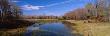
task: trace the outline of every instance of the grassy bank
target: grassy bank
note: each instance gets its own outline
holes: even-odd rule
[[[25,26],[24,28],[20,28],[12,29],[5,29],[1,31],[0,32],[0,36],[23,36],[24,34],[22,33],[26,31],[26,30]]]
[[[85,36],[109,36],[110,34],[110,30],[109,32],[110,28],[110,23],[106,22],[107,23],[102,22],[98,23],[89,23],[87,22],[86,24],[84,20],[79,21],[71,20],[65,20],[68,22],[76,24],[76,26],[70,26],[77,30],[73,31],[73,33],[79,33],[84,35]]]
[[[0,36],[19,36],[23,34],[20,34],[26,31],[26,27],[30,26],[31,25],[35,23],[23,20],[10,20],[8,21],[3,21],[1,25],[0,23]]]

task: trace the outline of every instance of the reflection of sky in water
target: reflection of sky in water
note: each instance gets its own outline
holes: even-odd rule
[[[37,30],[38,29],[46,31],[47,32],[40,33],[42,32],[36,32],[36,34],[40,35],[41,34],[42,36],[43,33],[47,34],[48,32],[48,36],[50,34],[52,36],[53,36],[52,33],[55,36],[55,33],[58,34],[63,35],[61,36],[66,36],[70,34],[70,30],[63,24],[60,22],[56,23],[48,23],[41,25],[40,24],[39,28],[37,24],[35,24],[27,28],[27,30],[30,31],[26,33],[28,33],[28,35],[29,36],[30,33],[31,34],[33,30]]]
[[[34,24],[31,26],[27,27],[27,29],[28,31],[37,30],[39,29],[39,25],[38,24]]]
[[[52,23],[50,24],[45,24],[40,26],[41,31],[42,30],[46,30],[56,32],[67,32],[70,31],[66,28],[68,27],[64,27],[66,26],[61,23]]]

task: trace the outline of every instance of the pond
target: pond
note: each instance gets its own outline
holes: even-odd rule
[[[72,34],[70,29],[65,25],[63,24],[65,23],[59,22],[52,22],[50,23],[44,23],[40,25],[41,24],[36,23],[28,27],[27,28],[27,32],[25,32],[25,36],[79,36],[75,34]]]

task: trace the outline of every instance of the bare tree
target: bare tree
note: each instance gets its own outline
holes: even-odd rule
[[[17,6],[13,5],[15,4],[10,4],[12,3],[8,1],[10,0],[0,0],[0,20],[2,20],[2,22],[7,21],[7,20],[10,21],[15,19],[19,19],[22,14],[21,9]]]

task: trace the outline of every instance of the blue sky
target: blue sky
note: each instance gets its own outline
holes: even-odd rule
[[[91,1],[89,0],[13,0],[11,1],[17,4],[17,5],[21,7],[24,14],[25,15],[32,15],[30,16],[37,15],[48,15],[61,16],[65,13],[70,12],[68,11],[74,10],[78,8],[84,8],[85,5],[89,2]]]

